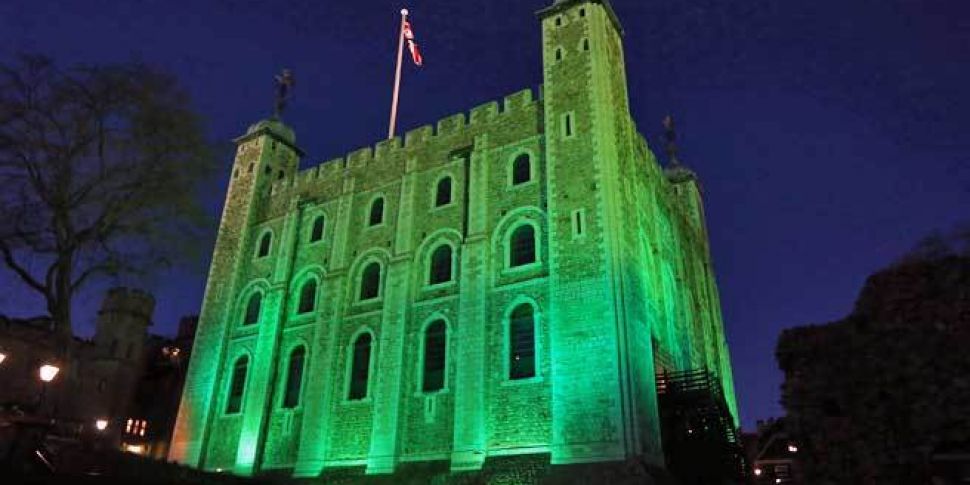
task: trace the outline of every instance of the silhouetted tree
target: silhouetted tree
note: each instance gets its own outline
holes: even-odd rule
[[[195,190],[211,171],[211,159],[199,116],[192,110],[188,97],[171,74],[137,63],[62,68],[41,56],[21,56],[16,62],[0,65],[0,255],[5,266],[26,285],[43,297],[60,338],[70,339],[72,297],[87,283],[99,277],[149,271],[177,260],[191,248],[203,215]]]

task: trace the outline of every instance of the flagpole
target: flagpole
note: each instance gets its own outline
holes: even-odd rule
[[[390,118],[388,139],[394,138],[395,132],[397,114],[402,68],[404,37],[404,30],[407,16],[409,13],[407,9],[401,9],[401,22],[399,36],[399,42],[397,54],[397,61],[394,86],[392,98],[392,104]]]

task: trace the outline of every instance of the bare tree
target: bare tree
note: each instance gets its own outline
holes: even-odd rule
[[[41,56],[22,56],[16,63],[0,65],[0,255],[6,268],[44,298],[60,339],[71,339],[71,306],[73,296],[87,283],[99,277],[144,272],[170,264],[189,253],[204,216],[196,195],[199,183],[207,179],[213,167],[199,117],[191,109],[188,97],[171,75],[138,63],[62,68]]]

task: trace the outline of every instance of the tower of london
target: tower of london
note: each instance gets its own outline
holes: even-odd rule
[[[481,470],[492,458],[531,454],[553,465],[623,461],[635,456],[662,467],[664,461],[657,393],[657,374],[703,368],[717,376],[736,426],[738,417],[698,178],[682,165],[663,168],[630,117],[620,21],[607,0],[558,0],[538,13],[542,35],[542,84],[300,171],[301,152],[294,131],[277,118],[256,122],[239,137],[170,457],[189,466],[248,475],[280,469],[299,477],[315,477],[337,468],[361,467],[369,474],[387,474],[410,462],[442,462],[452,471]]]

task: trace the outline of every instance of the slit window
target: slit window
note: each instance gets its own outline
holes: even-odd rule
[[[317,283],[315,279],[310,279],[303,284],[300,291],[298,307],[298,313],[303,314],[310,313],[315,309],[317,289]]]
[[[444,388],[447,353],[446,347],[447,339],[447,326],[443,320],[436,320],[427,327],[424,336],[424,354],[422,378],[422,392],[435,392]]]
[[[510,316],[509,327],[509,379],[514,380],[535,377],[535,323],[533,306],[526,304],[522,304],[515,308]]]
[[[584,210],[581,209],[573,211],[572,222],[573,236],[576,237],[582,236],[584,233],[585,217]]]
[[[271,248],[272,236],[270,232],[265,232],[261,238],[258,248],[257,257],[264,257],[268,256]]]
[[[441,207],[450,204],[452,200],[452,181],[451,177],[444,177],[438,181],[436,188],[435,199],[435,207]]]
[[[448,282],[452,280],[452,249],[448,244],[443,244],[435,249],[432,253],[430,260],[429,277],[429,284],[438,284]]]
[[[557,61],[561,61],[563,57],[563,51],[561,48],[557,48],[555,52],[555,60]]]
[[[570,112],[564,115],[563,122],[563,132],[565,137],[572,137],[574,131],[573,120],[573,116]]]
[[[378,197],[372,202],[369,213],[369,225],[374,226],[383,223],[384,213],[384,197]]]
[[[361,400],[366,398],[368,394],[368,385],[370,366],[370,359],[372,343],[372,336],[368,333],[362,333],[355,341],[352,347],[352,352],[349,390],[348,395],[348,400]]]
[[[305,355],[305,347],[299,346],[291,352],[288,364],[282,407],[287,409],[291,409],[298,406],[300,400],[304,369]]]
[[[526,183],[531,180],[531,160],[529,154],[521,154],[514,159],[512,170],[512,185],[518,185]]]
[[[361,301],[374,299],[379,296],[381,273],[380,263],[374,262],[367,264],[362,272],[361,278],[359,298]]]
[[[311,229],[310,242],[315,242],[320,241],[323,237],[325,226],[325,217],[321,215],[315,218]]]
[[[588,39],[584,39],[583,42],[583,50],[585,51],[589,51],[590,44]]]
[[[516,267],[525,265],[536,262],[536,253],[535,230],[532,225],[526,224],[515,229],[510,237],[509,248],[509,267]]]
[[[241,411],[248,369],[248,356],[242,356],[236,360],[231,377],[226,406],[226,414],[236,414]]]
[[[243,325],[253,325],[259,323],[261,308],[261,293],[257,292],[250,296],[247,305],[243,321]]]

